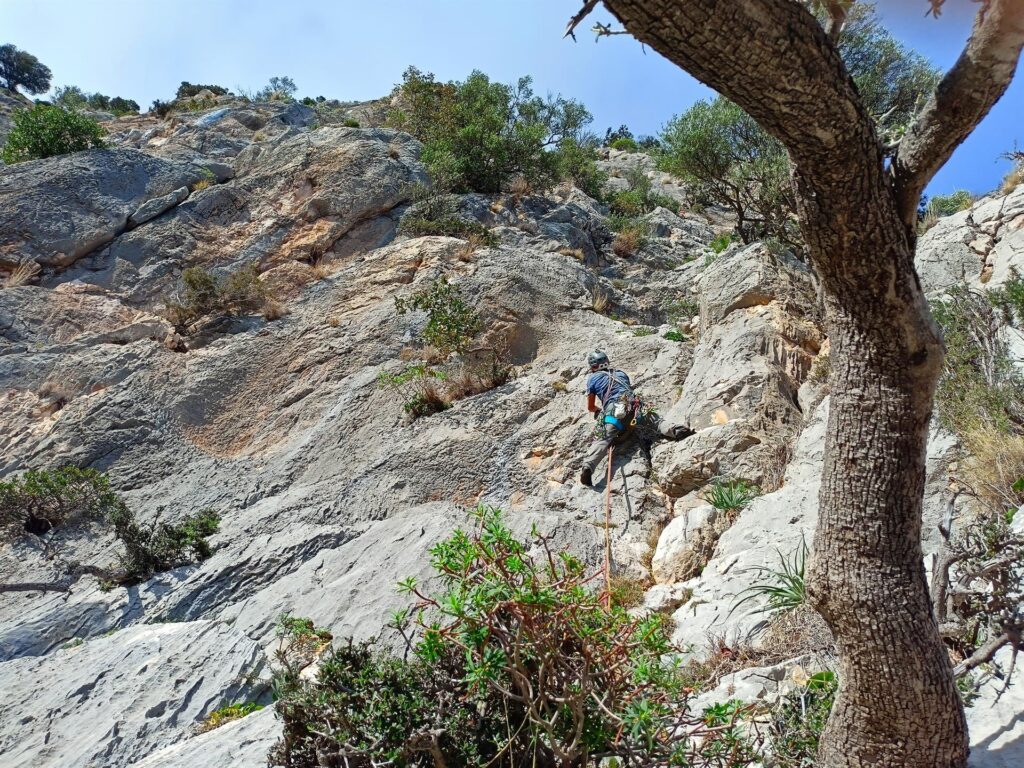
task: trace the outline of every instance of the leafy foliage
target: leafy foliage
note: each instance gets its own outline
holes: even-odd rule
[[[742,480],[715,480],[706,492],[704,497],[706,501],[718,510],[727,511],[734,511],[742,509],[761,493],[758,489]]]
[[[795,200],[789,182],[789,162],[782,144],[766,134],[748,114],[720,96],[711,102],[702,101],[669,122],[661,135],[663,150],[659,155],[659,167],[684,179],[693,187],[693,203],[712,203],[729,208],[737,217],[737,232],[744,242],[773,237],[799,252],[800,237],[795,218]],[[920,55],[904,47],[881,26],[870,3],[852,5],[837,46],[868,111],[874,116],[883,142],[890,146],[901,137],[921,101],[938,83],[939,71]]]
[[[608,146],[614,149],[630,152],[637,152],[639,149],[637,142],[633,138],[625,137],[621,137],[612,141]]]
[[[460,352],[465,350],[469,342],[481,330],[482,322],[476,311],[466,303],[459,289],[441,276],[432,282],[429,288],[418,291],[407,298],[395,297],[395,306],[399,316],[413,310],[427,312],[427,323],[419,334],[425,342],[435,347],[444,355],[454,351]]]
[[[809,677],[801,688],[787,695],[773,712],[769,738],[774,758],[774,764],[782,768],[803,768],[814,765],[820,737],[831,710],[838,687],[838,682],[833,672],[823,671]]]
[[[603,189],[608,177],[607,173],[599,169],[596,164],[597,152],[591,141],[581,140],[571,136],[561,139],[556,153],[558,178],[570,182],[592,198],[600,200],[603,195]]]
[[[974,196],[967,190],[958,190],[948,195],[936,195],[930,198],[927,205],[927,212],[932,214],[937,217],[948,216],[971,207],[974,201]]]
[[[733,242],[733,237],[732,233],[721,233],[712,240],[708,245],[715,254],[719,254],[725,251]]]
[[[19,477],[0,483],[0,526],[4,539],[9,540],[24,532],[41,535],[55,528],[79,521],[102,520],[122,504],[110,487],[107,478],[96,470],[65,467],[56,470],[28,471]]]
[[[798,236],[793,216],[795,201],[790,187],[786,152],[781,143],[766,134],[751,117],[725,98],[719,97],[712,101],[700,101],[668,123],[661,136],[664,151],[657,160],[660,168],[684,179],[693,189],[693,202],[721,204],[735,213],[737,231],[745,243],[771,235],[792,243]]]
[[[110,487],[107,477],[95,470],[66,467],[54,470],[30,471],[18,478],[0,483],[0,530],[8,541],[24,533],[42,536],[53,530],[79,522],[101,522],[110,525],[122,547],[119,571],[93,567],[86,569],[101,576],[110,583],[128,585],[145,581],[155,573],[209,557],[212,551],[205,538],[218,530],[219,515],[211,509],[204,510],[195,515],[185,515],[177,525],[155,521],[148,524],[139,523],[129,508]]]
[[[38,104],[31,108],[17,111],[13,117],[13,125],[0,155],[5,163],[10,164],[29,160],[46,158],[92,148],[104,147],[103,130],[95,120],[60,107]]]
[[[998,318],[989,301],[982,295],[962,284],[947,290],[944,296],[932,302],[933,316],[942,328],[946,347],[944,367],[938,386],[935,400],[939,418],[945,426],[958,434],[963,435],[978,427],[989,426],[1004,432],[1024,422],[1024,413],[1021,408],[1024,386],[1010,359],[1005,344],[998,334]],[[1018,283],[1011,282],[1003,294],[994,293],[994,300],[1001,310],[1013,313],[1016,292],[1024,290]]]
[[[199,729],[200,732],[206,732],[217,728],[229,722],[240,719],[264,708],[264,705],[253,702],[242,702],[223,706],[212,712],[206,717]]]
[[[446,379],[443,373],[423,364],[407,367],[397,375],[381,371],[378,376],[378,385],[393,390],[403,403],[403,410],[413,419],[431,415],[450,408],[450,403],[438,385]]]
[[[193,84],[186,81],[182,81],[177,90],[175,96],[176,99],[188,99],[194,97],[204,90],[212,93],[216,96],[222,96],[229,93],[228,89],[216,85],[204,84]]]
[[[632,168],[626,173],[627,189],[612,193],[608,199],[609,206],[613,214],[629,217],[637,217],[650,212],[659,206],[674,211],[678,208],[678,202],[672,198],[654,191],[652,182],[643,169],[639,168]]]
[[[183,269],[180,288],[174,297],[164,298],[168,317],[180,328],[184,328],[204,316],[212,314],[231,315],[262,311],[271,299],[266,287],[260,279],[255,265],[247,265],[220,279],[199,266]]]
[[[98,93],[87,94],[76,86],[63,86],[56,89],[53,103],[67,109],[82,109],[87,107],[95,110],[111,112],[117,116],[139,113],[139,105],[133,100],[117,97],[111,97]]]
[[[272,758],[288,768],[313,768],[328,760],[366,767],[387,761],[396,766],[593,766],[612,756],[627,765],[739,766],[749,763],[754,746],[739,726],[747,711],[733,703],[690,716],[677,665],[668,661],[668,622],[661,614],[638,619],[594,589],[582,563],[568,552],[552,552],[547,538],[534,532],[531,542],[519,540],[505,527],[499,511],[482,507],[473,512],[473,531],[458,530],[430,551],[441,593],[424,593],[413,578],[399,584],[416,602],[393,617],[413,656],[403,661],[381,654],[369,644],[347,644],[322,662],[315,684],[290,678],[277,705],[286,727]]]
[[[0,45],[0,80],[6,89],[13,91],[20,87],[30,94],[38,94],[46,92],[50,88],[51,71],[34,56],[25,51],[20,50],[11,44]]]
[[[174,524],[157,521],[147,524],[139,523],[127,507],[122,504],[108,514],[108,521],[113,525],[115,534],[125,548],[119,559],[124,573],[118,582],[128,584],[140,583],[147,580],[155,574],[194,562],[200,562],[210,557],[212,549],[205,538],[217,532],[221,516],[211,509],[205,509],[194,515],[185,515],[179,523]]]
[[[401,106],[390,113],[387,120],[389,126],[410,132],[424,144],[422,158],[437,186],[456,191],[499,192],[510,179],[521,175],[534,188],[545,188],[558,178],[560,162],[558,147],[570,139],[576,143],[566,151],[578,153],[583,143],[583,128],[592,118],[582,104],[559,96],[543,99],[533,94],[530,77],[521,78],[514,86],[491,82],[482,72],[474,71],[464,81],[438,82],[433,75],[410,66],[395,91]]]
[[[270,78],[268,84],[256,94],[257,100],[266,101],[291,101],[297,88],[296,84],[292,78],[288,76],[275,76]]]
[[[753,570],[763,575],[763,579],[744,590],[739,596],[730,613],[749,601],[766,598],[766,605],[754,613],[771,613],[796,609],[807,602],[805,582],[805,571],[808,552],[806,541],[802,540],[799,548],[787,559],[778,549],[779,565],[778,570],[765,567],[758,567]]]

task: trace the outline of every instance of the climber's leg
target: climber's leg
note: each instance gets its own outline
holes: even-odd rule
[[[584,458],[580,478],[582,484],[588,486],[592,486],[592,476],[595,469],[607,452],[615,437],[614,432],[610,427],[606,426],[604,430],[604,436],[595,438],[588,452]]]
[[[655,430],[661,435],[673,441],[679,441],[691,436],[696,433],[687,426],[674,424],[663,419],[656,413],[652,412],[648,412],[643,416]]]

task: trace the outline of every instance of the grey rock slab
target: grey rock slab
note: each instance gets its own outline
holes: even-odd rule
[[[157,751],[137,762],[132,763],[130,768],[266,768],[268,751],[281,736],[281,723],[272,704],[263,709],[210,731],[196,735]]]
[[[0,712],[0,749],[9,768],[119,768],[184,738],[197,722],[224,703],[244,700],[253,693],[248,677],[259,672],[263,656],[259,647],[239,632],[220,622],[205,621],[182,624],[140,625],[45,656],[24,658],[0,664],[0,679],[8,703]]]
[[[30,259],[46,266],[66,266],[112,240],[125,229],[129,216],[148,200],[161,197],[203,178],[200,170],[190,164],[153,156],[131,148],[89,150],[41,160],[29,161],[0,169],[0,263],[12,265]]]
[[[170,194],[148,201],[141,206],[128,217],[128,228],[134,228],[153,219],[182,202],[189,196],[189,187],[181,187]]]
[[[1004,680],[993,678],[983,685],[981,695],[966,711],[971,747],[969,762],[970,768],[1018,768],[1024,764],[1024,683],[1019,675],[1020,666],[1018,657],[1018,667],[1009,687],[999,695],[1004,686]],[[1009,669],[1011,648],[1006,647],[997,653],[994,660],[1004,672]]]

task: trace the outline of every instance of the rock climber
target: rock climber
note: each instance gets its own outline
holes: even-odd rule
[[[587,407],[599,422],[594,429],[595,440],[584,459],[580,480],[583,485],[591,486],[593,473],[610,446],[626,435],[631,430],[636,430],[646,453],[650,443],[659,436],[676,441],[692,436],[694,431],[685,426],[671,424],[665,421],[633,392],[630,380],[626,373],[611,367],[607,354],[598,349],[588,354],[587,361],[591,372],[586,381]]]

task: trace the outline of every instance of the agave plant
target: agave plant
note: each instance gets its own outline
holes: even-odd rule
[[[808,552],[806,541],[802,537],[800,545],[788,558],[782,554],[780,550],[776,550],[779,558],[779,569],[761,566],[753,569],[764,577],[740,593],[730,612],[730,615],[742,605],[760,598],[767,598],[766,603],[752,613],[773,613],[795,609],[806,602],[805,569]]]

